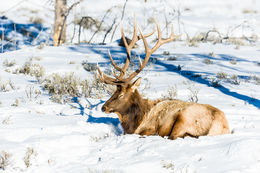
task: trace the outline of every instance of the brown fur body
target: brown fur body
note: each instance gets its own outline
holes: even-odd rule
[[[108,113],[113,112],[117,113],[118,116],[125,133],[129,134],[150,135],[168,136],[171,140],[180,137],[190,136],[195,137],[207,135],[211,136],[230,133],[228,123],[223,112],[216,108],[210,105],[186,102],[179,100],[153,100],[143,99],[135,88],[131,86],[125,87],[120,86],[115,93],[103,106],[102,110]],[[119,95],[123,95],[119,99]]]

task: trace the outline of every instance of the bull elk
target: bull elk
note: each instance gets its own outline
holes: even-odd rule
[[[228,123],[223,112],[220,110],[210,105],[187,102],[179,100],[168,100],[164,99],[152,100],[142,98],[137,89],[140,85],[141,79],[140,77],[133,82],[131,82],[143,69],[146,65],[150,57],[160,46],[173,40],[179,36],[174,34],[172,27],[172,29],[170,37],[166,39],[162,39],[160,28],[157,22],[156,23],[158,35],[158,40],[153,48],[149,48],[146,38],[154,33],[143,35],[142,31],[138,28],[140,36],[137,36],[137,26],[135,20],[134,31],[131,43],[129,45],[126,41],[123,28],[121,26],[121,32],[126,50],[127,56],[126,62],[122,68],[116,65],[110,53],[108,53],[111,61],[114,67],[120,74],[113,73],[114,77],[110,77],[102,72],[98,66],[97,71],[97,75],[105,84],[116,85],[116,91],[106,103],[102,107],[102,111],[106,113],[116,113],[118,116],[125,133],[129,134],[152,135],[168,136],[169,139],[175,139],[179,137],[183,138],[186,136],[197,137],[205,135],[211,136],[230,133]],[[145,57],[143,61],[139,59],[141,66],[127,77],[125,75],[129,65],[131,56],[131,50],[139,39],[142,39],[145,49]]]

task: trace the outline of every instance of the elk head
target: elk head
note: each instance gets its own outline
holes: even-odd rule
[[[140,95],[137,90],[137,89],[140,84],[141,78],[139,78],[133,82],[131,82],[143,69],[147,63],[151,55],[162,45],[175,39],[179,37],[173,33],[173,27],[170,37],[166,39],[162,39],[161,32],[158,23],[156,22],[157,29],[158,35],[158,40],[154,47],[150,49],[146,40],[146,38],[152,35],[156,31],[154,30],[151,34],[143,35],[142,31],[138,28],[141,36],[137,36],[137,26],[135,20],[134,27],[134,31],[131,43],[128,44],[124,34],[123,28],[121,26],[121,33],[124,44],[126,49],[127,57],[126,61],[123,67],[121,68],[116,65],[110,53],[108,53],[113,66],[119,73],[118,75],[113,72],[114,78],[107,75],[103,74],[99,67],[97,68],[98,72],[98,76],[103,82],[107,84],[116,85],[117,89],[110,99],[102,106],[102,111],[107,113],[116,112],[121,114],[125,114],[128,110],[134,108],[130,106],[138,104],[142,99]],[[131,57],[131,50],[139,39],[142,39],[144,44],[145,50],[145,57],[143,61],[139,58],[140,65],[139,68],[132,73],[127,77],[125,77],[126,71],[129,65]]]
[[[140,86],[141,78],[138,78],[135,82],[124,85],[117,85],[116,91],[115,92],[111,97],[110,99],[106,101],[106,102],[102,107],[102,111],[107,113],[118,112],[122,114],[124,114],[129,111],[128,110],[131,104],[135,102],[135,101],[139,96],[137,89]]]

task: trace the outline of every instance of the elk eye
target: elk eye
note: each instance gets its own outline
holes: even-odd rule
[[[122,94],[120,94],[118,98],[121,98],[125,95]]]

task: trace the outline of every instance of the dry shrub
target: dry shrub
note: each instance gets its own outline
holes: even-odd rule
[[[218,72],[216,77],[219,79],[227,79],[228,76],[227,73],[223,72]]]
[[[13,104],[11,104],[11,106],[16,107],[18,107],[20,104],[19,100],[17,99],[16,98]]]
[[[178,94],[177,87],[176,85],[173,86],[168,88],[167,93],[162,95],[163,98],[166,99],[176,99]]]
[[[200,42],[203,37],[204,36],[198,35],[191,38],[187,33],[186,44],[187,42],[188,46],[193,47],[198,47],[198,43]]]
[[[13,90],[17,89],[16,88],[11,80],[10,80],[7,82],[5,82],[1,81],[1,76],[0,78],[0,92],[7,92]]]
[[[26,95],[29,100],[34,100],[32,99],[36,100],[42,93],[41,92],[41,90],[37,89],[35,89],[33,85],[28,85],[25,89],[25,91]]]
[[[198,98],[199,89],[195,87],[189,87],[188,90],[190,91],[190,95],[189,96],[188,101],[191,102],[197,103],[199,99]]]
[[[234,84],[235,85],[239,85],[240,83],[237,75],[232,75],[230,78],[230,83]]]
[[[55,102],[61,103],[66,102],[66,98],[67,96],[74,97],[89,97],[90,95],[91,89],[88,80],[82,80],[74,75],[74,73],[73,73],[62,75],[56,73],[49,76],[43,80],[42,85],[43,83],[43,88],[48,91],[49,94],[51,94],[52,98]]]
[[[16,64],[15,60],[9,61],[7,60],[9,59],[5,59],[3,62],[3,66],[7,67],[11,67],[15,65]]]
[[[260,77],[257,77],[256,80],[257,85],[260,85]]]
[[[37,24],[43,24],[44,22],[43,18],[42,18],[38,16],[34,16],[36,17],[31,17],[29,20],[30,23]]]
[[[112,95],[115,91],[115,86],[111,85],[104,84],[96,75],[92,76],[94,77],[91,85],[92,87],[92,93],[93,93],[92,97],[97,98],[99,99],[104,97],[108,95]]]
[[[238,46],[244,46],[245,44],[245,40],[246,42],[245,38],[235,37],[229,37],[228,40],[227,38],[225,42],[229,44],[232,44]]]
[[[81,17],[77,17],[73,22],[74,24],[79,25],[80,25],[85,29],[93,31],[96,31],[97,29],[102,30],[102,28],[99,28],[101,22],[97,19],[93,18],[89,16],[87,16],[80,18]]]
[[[84,61],[82,63],[83,68],[87,71],[89,72],[93,72],[96,71],[97,67],[97,64],[92,63],[88,63]]]
[[[232,65],[236,65],[237,64],[237,60],[234,58],[229,61]]]
[[[28,147],[24,158],[24,162],[26,166],[26,168],[30,167],[32,164],[32,157],[36,157],[37,155],[36,151],[32,148]]]
[[[1,169],[5,170],[11,163],[10,159],[12,155],[9,153],[5,151],[2,151],[0,157],[0,169]]]
[[[11,121],[12,117],[13,116],[9,116],[5,117],[2,121],[2,124],[7,125],[12,124],[12,119]]]
[[[222,41],[222,39],[217,31],[213,30],[212,31],[197,33],[199,34],[192,36],[194,37],[190,37],[187,33],[186,36],[186,41],[188,45],[188,46],[193,47],[197,47],[198,45],[198,43],[203,42],[212,42],[214,44],[223,42]]]
[[[174,171],[174,167],[175,167],[174,163],[166,161],[163,161],[162,163],[162,167],[166,169],[171,169],[169,170]]]
[[[212,87],[216,88],[221,87],[220,80],[216,79],[211,79],[210,83]]]
[[[112,95],[113,94],[115,90],[114,86],[104,84],[96,75],[93,75],[93,78],[91,82],[86,79],[82,80],[74,75],[74,73],[68,73],[70,74],[61,75],[56,73],[47,77],[42,81],[42,85],[45,90],[51,95],[51,99],[56,102],[59,103],[65,103],[72,99],[70,98],[73,97],[85,97],[98,98],[102,98],[108,95]]]
[[[213,61],[207,58],[208,59],[204,59],[203,62],[208,65],[213,64]]]
[[[242,13],[247,14],[256,14],[258,12],[256,10],[250,9],[243,9]]]
[[[250,78],[255,81],[257,85],[260,85],[260,77],[255,75]]]
[[[15,73],[17,73],[15,74],[20,73],[36,77],[38,80],[43,77],[43,76],[45,72],[45,70],[41,65],[37,64],[33,64],[30,62],[26,62],[23,67],[22,67],[18,69],[17,68]]]

